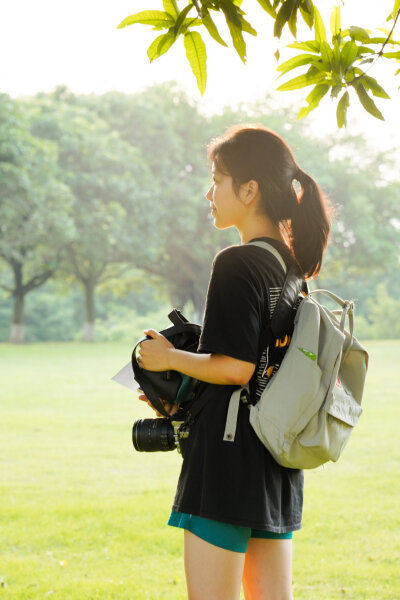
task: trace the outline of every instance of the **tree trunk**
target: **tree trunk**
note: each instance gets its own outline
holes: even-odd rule
[[[85,292],[85,321],[83,329],[82,338],[83,341],[90,342],[94,341],[94,333],[95,311],[94,295],[95,289],[95,285],[89,281],[84,284]]]
[[[202,324],[204,309],[205,301],[205,297],[204,295],[196,294],[196,295],[193,299],[193,303],[194,311],[193,320],[195,323]]]
[[[22,291],[16,290],[14,294],[14,306],[10,329],[9,342],[12,343],[21,343],[25,342],[24,337],[23,312],[24,310],[24,295]]]

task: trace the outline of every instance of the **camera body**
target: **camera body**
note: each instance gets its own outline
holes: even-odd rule
[[[132,440],[135,450],[143,452],[168,451],[177,449],[179,453],[183,456],[189,434],[189,429],[186,424],[185,420],[175,420],[167,418],[157,418],[153,419],[149,418],[147,419],[141,419],[134,422],[132,430]]]

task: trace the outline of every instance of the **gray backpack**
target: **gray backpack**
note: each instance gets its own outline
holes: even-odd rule
[[[368,353],[353,335],[354,306],[352,301],[345,301],[327,290],[313,290],[302,299],[295,315],[293,335],[280,367],[268,382],[257,404],[249,405],[251,425],[259,438],[280,465],[297,469],[315,468],[328,461],[337,461],[362,411],[361,403],[368,362]],[[234,441],[237,415],[243,391],[249,389],[247,385],[233,392],[229,406],[224,437],[224,441]],[[312,296],[318,292],[327,296],[339,305],[339,310],[329,310]],[[286,266],[276,249],[264,242],[252,242],[273,253],[286,272]],[[345,329],[346,317],[349,324],[349,330]],[[280,299],[274,312],[278,310]]]

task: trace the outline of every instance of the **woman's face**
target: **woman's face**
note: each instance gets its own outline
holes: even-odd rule
[[[234,191],[232,177],[217,170],[213,163],[212,168],[213,182],[205,197],[210,201],[211,213],[214,219],[214,225],[219,229],[225,229],[234,226],[238,226],[243,217],[244,206]]]

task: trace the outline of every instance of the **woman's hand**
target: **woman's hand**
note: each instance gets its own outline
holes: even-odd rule
[[[160,402],[162,403],[165,409],[171,416],[175,414],[177,411],[179,407],[178,405],[166,402],[162,399],[159,397]],[[147,403],[155,412],[158,417],[162,417],[165,416],[158,412],[156,408],[155,408],[144,394],[141,394],[137,397],[141,400]]]
[[[173,344],[168,341],[165,337],[153,329],[144,330],[144,334],[152,338],[151,340],[146,340],[140,344],[137,361],[140,367],[151,371],[166,371],[170,369],[170,360],[169,362],[170,353],[174,348]]]

